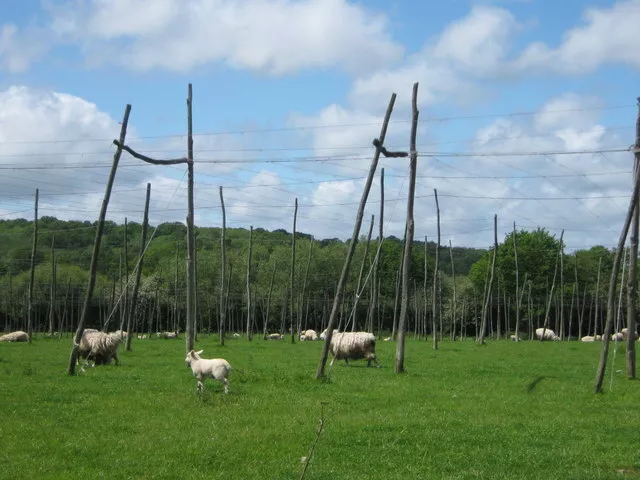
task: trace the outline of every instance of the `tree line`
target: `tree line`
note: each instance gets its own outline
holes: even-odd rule
[[[227,228],[225,237],[227,286],[221,297],[221,228],[200,227],[196,228],[197,327],[200,332],[217,332],[222,307],[226,314],[226,331],[245,331],[248,322],[252,332],[290,332],[290,324],[297,330],[310,328],[321,330],[325,327],[349,242],[337,238],[317,239],[308,234],[296,232],[296,252],[293,273],[295,288],[291,289],[292,234],[282,229],[270,231],[259,228]],[[560,239],[541,228],[531,231],[519,230],[506,233],[498,248],[495,277],[490,300],[488,332],[493,337],[513,334],[518,302],[522,336],[526,338],[550,313],[549,327],[566,337],[601,333],[608,284],[615,252],[600,245],[564,254]],[[436,329],[442,337],[476,336],[494,250],[441,245],[438,251],[437,284],[433,288],[437,245],[427,240],[413,242],[409,288],[411,296],[407,333],[428,337]],[[39,231],[34,259],[34,289],[33,293],[34,331],[73,331],[85,293],[96,223],[86,221],[63,221],[50,216],[38,219]],[[145,252],[134,325],[137,332],[184,331],[186,287],[186,226],[181,223],[164,223],[150,229],[151,240]],[[340,328],[370,330],[381,335],[395,334],[398,313],[403,239],[392,236],[384,238],[379,254],[379,295],[373,297],[371,270],[379,243],[361,235],[355,254],[339,323]],[[106,222],[99,259],[97,280],[88,327],[117,329],[122,323],[124,291],[131,292],[140,251],[141,224]],[[25,323],[32,252],[32,220],[0,220],[0,328],[7,330],[22,328]],[[562,252],[562,276],[556,275],[558,252]],[[564,280],[552,288],[554,274]],[[516,292],[516,255],[520,287]],[[377,299],[377,309],[371,309],[371,298]]]

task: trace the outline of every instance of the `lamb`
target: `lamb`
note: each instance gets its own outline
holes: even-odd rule
[[[541,339],[544,330],[544,340],[549,340],[558,341],[561,339],[553,332],[554,331],[549,329],[537,328],[535,332],[537,339]]]
[[[232,368],[228,361],[221,358],[207,359],[203,359],[199,356],[204,350],[195,351],[191,350],[187,355],[185,362],[188,367],[191,367],[193,374],[197,379],[197,392],[204,392],[204,379],[208,377],[217,380],[223,384],[225,394],[228,393],[229,382],[228,378]]]
[[[115,364],[119,366],[119,360],[117,350],[119,345],[123,338],[120,333],[107,333],[91,329],[85,329],[79,344],[79,358],[83,358],[88,361],[93,359],[94,365],[105,365],[110,363],[112,358],[115,359]]]
[[[367,367],[371,366],[371,361],[376,362],[376,367],[380,367],[375,354],[375,346],[376,340],[374,334],[367,332],[334,332],[331,339],[330,348],[333,358],[330,364],[331,367],[336,359],[340,360],[344,359],[349,366],[349,359],[355,360],[362,359],[367,359]]]
[[[29,338],[27,333],[23,331],[16,331],[0,336],[0,342],[27,342]]]
[[[310,329],[301,332],[299,337],[300,341],[314,341],[318,339],[318,336],[315,330]]]

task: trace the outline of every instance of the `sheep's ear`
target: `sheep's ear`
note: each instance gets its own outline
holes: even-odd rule
[[[203,350],[199,350],[201,351],[194,352],[199,355],[200,354],[204,351]]]

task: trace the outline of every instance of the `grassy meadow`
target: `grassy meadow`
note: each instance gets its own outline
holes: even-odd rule
[[[493,342],[481,347],[471,341],[442,343],[436,353],[428,342],[407,339],[405,375],[395,375],[393,369],[395,343],[378,342],[377,351],[382,368],[366,368],[366,361],[334,363],[329,382],[313,379],[323,343],[317,342],[297,343],[236,339],[219,348],[216,336],[198,338],[197,348],[204,348],[203,358],[222,356],[231,362],[230,393],[224,397],[220,383],[207,380],[203,397],[196,395],[196,380],[185,363],[184,340],[133,340],[132,352],[120,351],[121,365],[98,366],[71,378],[66,373],[72,338],[59,340],[36,337],[31,345],[0,343],[0,479],[298,479],[316,434],[322,407],[326,421],[305,479],[605,479],[640,478],[640,382],[625,380],[623,346],[619,348],[607,372],[606,393],[596,396],[592,392],[600,345],[574,342]]]

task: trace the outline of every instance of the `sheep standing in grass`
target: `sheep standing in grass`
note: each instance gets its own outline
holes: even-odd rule
[[[548,340],[559,341],[560,339],[555,333],[553,330],[547,328],[547,329],[542,328],[538,328],[535,330],[535,334],[538,339],[541,339],[544,330],[544,340]]]
[[[208,377],[217,380],[223,384],[225,394],[228,393],[229,382],[228,377],[232,369],[228,361],[220,358],[210,359],[204,359],[199,356],[204,350],[195,351],[191,350],[188,354],[185,360],[186,365],[191,367],[193,374],[197,379],[197,392],[204,392],[204,379]]]
[[[300,341],[314,341],[318,339],[318,336],[315,330],[310,329],[308,330],[302,331],[300,334]]]
[[[79,355],[78,359],[83,358],[88,361],[92,360],[94,365],[105,365],[110,363],[112,358],[115,359],[115,364],[119,366],[119,360],[117,351],[119,345],[123,339],[120,333],[107,333],[91,329],[85,329],[80,342],[78,351]]]
[[[16,331],[0,336],[0,342],[27,342],[29,337],[27,333],[23,331]]]
[[[624,336],[623,333],[619,332],[616,333],[612,334],[611,333],[610,340],[616,342],[620,342],[624,340]]]
[[[335,361],[344,359],[348,366],[350,360],[367,359],[367,367],[371,366],[371,361],[375,362],[377,367],[380,367],[375,354],[375,348],[376,338],[372,333],[366,332],[334,332],[331,339],[330,348],[333,358],[330,364],[331,367]]]

